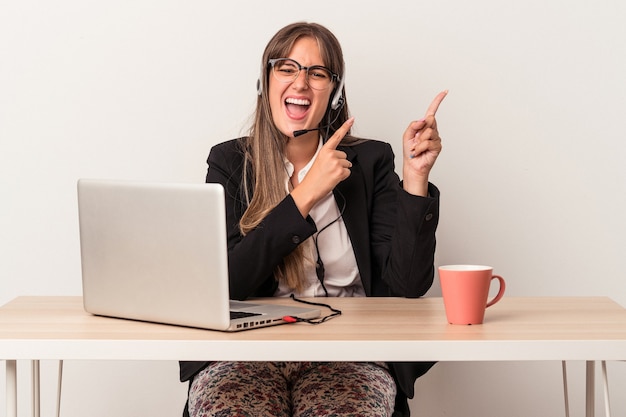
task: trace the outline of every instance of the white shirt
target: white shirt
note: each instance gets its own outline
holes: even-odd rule
[[[325,268],[324,284],[328,292],[328,296],[338,297],[359,296],[366,296],[360,277],[352,245],[343,220],[340,216],[340,210],[332,192],[329,192],[326,196],[316,203],[309,212],[317,227],[318,232],[301,244],[304,245],[305,257],[304,269],[306,281],[305,288],[299,293],[281,283],[274,296],[287,296],[293,293],[296,297],[322,297],[326,295],[322,286],[317,277],[315,266],[317,258],[314,239],[317,239],[320,256]],[[299,184],[303,180],[313,164],[323,144],[320,136],[318,148],[314,156],[298,174]],[[288,176],[286,182],[287,190],[289,185],[289,178],[294,174],[294,165],[285,158],[285,165]],[[332,223],[327,229],[323,228]],[[346,203],[341,201],[342,207]]]

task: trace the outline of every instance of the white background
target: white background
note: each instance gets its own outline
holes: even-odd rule
[[[608,296],[625,306],[626,190],[624,115],[626,108],[626,3],[620,0],[477,0],[403,1],[227,2],[155,0],[3,0],[0,11],[0,304],[20,295],[79,295],[81,290],[75,183],[79,177],[93,177],[203,182],[210,146],[243,133],[256,100],[255,86],[264,45],[280,27],[297,20],[318,21],[332,30],[343,44],[347,68],[347,97],[358,135],[390,141],[399,154],[401,133],[410,121],[421,117],[434,95],[445,88],[451,91],[437,113],[444,149],[431,176],[442,191],[437,263],[488,263],[507,279],[509,296],[593,295]],[[417,416],[563,416],[560,363],[441,363],[417,383],[417,396],[411,407]],[[87,363],[67,361],[62,412],[63,416],[180,416],[187,388],[177,381],[177,363],[140,362]],[[610,363],[614,414],[626,415],[626,398],[618,393],[626,378],[626,363]],[[582,362],[571,366],[573,417],[583,415]],[[44,388],[43,416],[52,416],[53,394]],[[42,379],[55,381],[55,364],[43,362]],[[20,387],[21,412],[28,410],[26,385]],[[27,374],[27,364],[19,362],[19,374]],[[4,403],[4,384],[1,380],[0,402]],[[429,294],[440,295],[437,283]]]

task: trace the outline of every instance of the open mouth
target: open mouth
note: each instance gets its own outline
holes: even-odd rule
[[[311,104],[310,100],[306,99],[296,98],[286,98],[285,103],[286,109],[290,116],[297,118],[303,117],[307,112]]]

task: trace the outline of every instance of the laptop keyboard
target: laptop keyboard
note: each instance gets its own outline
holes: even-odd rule
[[[262,314],[240,311],[230,311],[230,316],[231,320],[233,319],[237,319],[250,317],[257,316],[261,315]]]

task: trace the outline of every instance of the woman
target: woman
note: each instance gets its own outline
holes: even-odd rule
[[[341,47],[332,32],[317,24],[295,23],[282,29],[271,39],[264,52],[255,119],[247,137],[229,141],[213,147],[208,158],[207,182],[222,183],[226,193],[230,286],[231,297],[238,299],[261,296],[387,296],[420,297],[431,287],[434,274],[435,231],[438,223],[438,189],[428,182],[429,173],[442,147],[434,115],[446,92],[437,96],[424,119],[410,123],[403,136],[403,182],[394,171],[394,157],[390,145],[379,141],[358,139],[349,135],[354,119],[349,117],[344,86],[344,65]],[[412,398],[415,379],[431,368],[432,363],[273,363],[181,362],[181,380],[190,382],[188,409],[191,416],[318,416],[322,415],[361,416],[408,415],[407,397]]]

